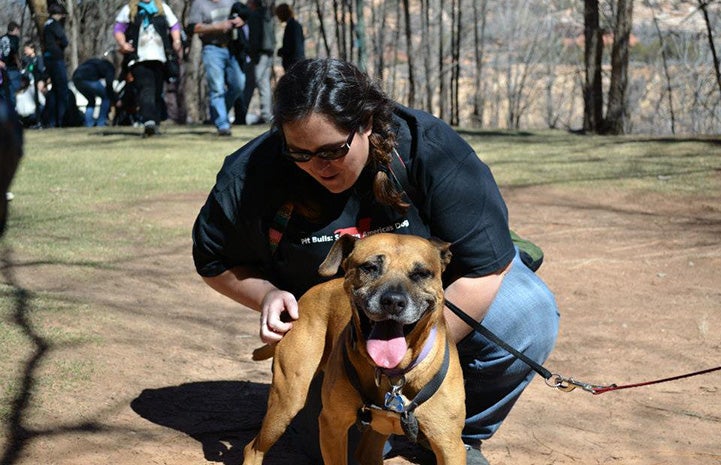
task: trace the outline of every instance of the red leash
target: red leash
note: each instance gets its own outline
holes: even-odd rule
[[[721,366],[717,367],[676,376],[657,380],[625,385],[619,385],[615,384],[607,385],[597,385],[581,382],[570,378],[566,378],[560,375],[554,374],[553,377],[546,380],[547,385],[551,386],[564,392],[568,392],[572,391],[578,387],[595,395],[599,395],[608,392],[645,386],[673,381],[709,373],[716,371],[721,370]]]

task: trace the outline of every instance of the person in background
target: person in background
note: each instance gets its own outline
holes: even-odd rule
[[[38,105],[44,105],[45,99],[44,94],[36,95],[36,87],[34,86],[32,77],[24,72],[21,76],[21,88],[16,94],[16,104],[15,108],[20,120],[24,127],[37,128],[39,122],[38,118],[40,114],[38,110]]]
[[[247,0],[247,5],[251,12],[248,19],[249,31],[249,55],[253,64],[253,69],[255,81],[255,88],[257,88],[260,102],[260,116],[252,123],[259,124],[272,122],[271,93],[271,77],[273,65],[273,58],[275,51],[275,27],[272,6],[263,5],[262,0]],[[249,92],[246,103],[248,107],[253,94]]]
[[[42,56],[37,54],[35,45],[31,43],[26,43],[23,48],[23,55],[22,59],[23,73],[29,77],[31,81],[32,91],[35,107],[35,112],[33,116],[35,122],[32,127],[37,129],[41,127],[41,116],[45,102],[45,93],[47,90],[45,81],[46,79],[46,70]]]
[[[238,32],[245,22],[240,16],[231,17],[231,9],[235,0],[193,0],[188,19],[190,30],[199,35],[203,45],[202,50],[202,58],[209,90],[211,119],[216,127],[218,136],[225,137],[232,135],[228,113],[242,93],[245,86],[245,76],[236,58],[229,48],[232,33]]]
[[[12,20],[8,25],[6,34],[0,37],[0,69],[7,80],[7,94],[10,101],[10,105],[15,106],[15,94],[21,89],[21,61],[19,53],[20,45],[20,25]]]
[[[80,64],[73,74],[72,80],[76,88],[88,101],[84,116],[84,123],[85,127],[101,126],[107,126],[108,114],[110,109],[111,103],[115,101],[115,94],[113,88],[113,82],[115,75],[115,67],[108,59],[92,58]],[[96,98],[101,98],[98,117],[94,117]]]
[[[44,25],[43,34],[45,50],[43,55],[46,68],[52,87],[51,91],[53,95],[48,100],[50,106],[47,110],[48,117],[47,126],[52,128],[62,126],[69,103],[69,92],[67,71],[64,56],[64,51],[68,44],[64,28],[64,21],[68,13],[62,5],[54,3],[48,7],[49,18]]]
[[[252,62],[249,55],[249,27],[247,22],[250,14],[250,10],[245,3],[236,0],[231,9],[231,17],[238,16],[246,23],[239,28],[234,29],[229,46],[230,51],[235,57],[245,77],[244,89],[236,100],[233,107],[235,119],[233,125],[245,125],[248,108],[246,99],[249,101],[248,91],[252,95],[255,85],[254,70]]]
[[[281,3],[276,8],[275,12],[280,22],[286,23],[283,35],[282,46],[278,51],[278,56],[281,57],[283,69],[287,72],[294,63],[305,59],[304,36],[302,25],[295,19],[292,8],[286,3]]]
[[[167,63],[178,62],[171,54],[182,55],[181,26],[176,16],[167,4],[158,0],[131,0],[118,11],[115,21],[114,36],[120,51],[124,56],[122,73],[131,72],[138,91],[140,117],[144,127],[144,137],[150,137],[159,134],[159,126],[164,114],[163,88],[167,75]]]

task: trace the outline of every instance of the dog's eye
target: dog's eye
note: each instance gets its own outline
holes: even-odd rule
[[[378,273],[379,269],[379,267],[377,263],[371,262],[365,262],[359,266],[359,269],[363,272],[367,274],[374,274]]]
[[[425,280],[432,277],[433,275],[432,271],[428,269],[416,269],[409,275],[410,279],[416,282],[418,281]]]

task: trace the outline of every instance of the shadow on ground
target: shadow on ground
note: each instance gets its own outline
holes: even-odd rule
[[[177,386],[143,390],[139,396],[131,402],[131,407],[139,416],[153,423],[183,432],[201,443],[206,460],[231,465],[242,463],[243,448],[259,430],[266,407],[269,385],[251,382],[231,381],[209,381],[188,383]]]

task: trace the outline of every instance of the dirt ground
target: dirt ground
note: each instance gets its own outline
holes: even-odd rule
[[[269,364],[250,361],[250,352],[257,344],[257,315],[213,293],[193,272],[189,239],[169,243],[161,249],[144,249],[103,269],[32,262],[14,255],[3,279],[32,292],[49,292],[77,305],[78,312],[56,324],[93,337],[41,349],[25,368],[27,388],[41,397],[29,396],[18,408],[1,443],[2,464],[201,464],[215,462],[231,465],[242,463],[242,446],[254,435],[262,418],[269,379]],[[539,187],[504,191],[515,229],[542,245],[548,258],[539,272],[555,293],[563,315],[557,348],[546,365],[553,371],[595,384],[641,382],[719,366],[721,358],[721,193],[703,198],[672,200],[660,195],[633,196],[625,192],[604,192]],[[485,453],[492,465],[595,464],[721,464],[721,370],[703,376],[595,396],[580,390],[566,394],[547,387],[540,377],[532,383],[495,437],[483,444]],[[137,207],[139,219],[162,224],[190,225],[205,196],[197,195],[157,198]],[[45,384],[43,374],[58,360],[89,367],[84,380],[55,387]],[[268,456],[269,465],[309,463],[281,441]],[[387,465],[412,463],[399,457],[386,460]]]

